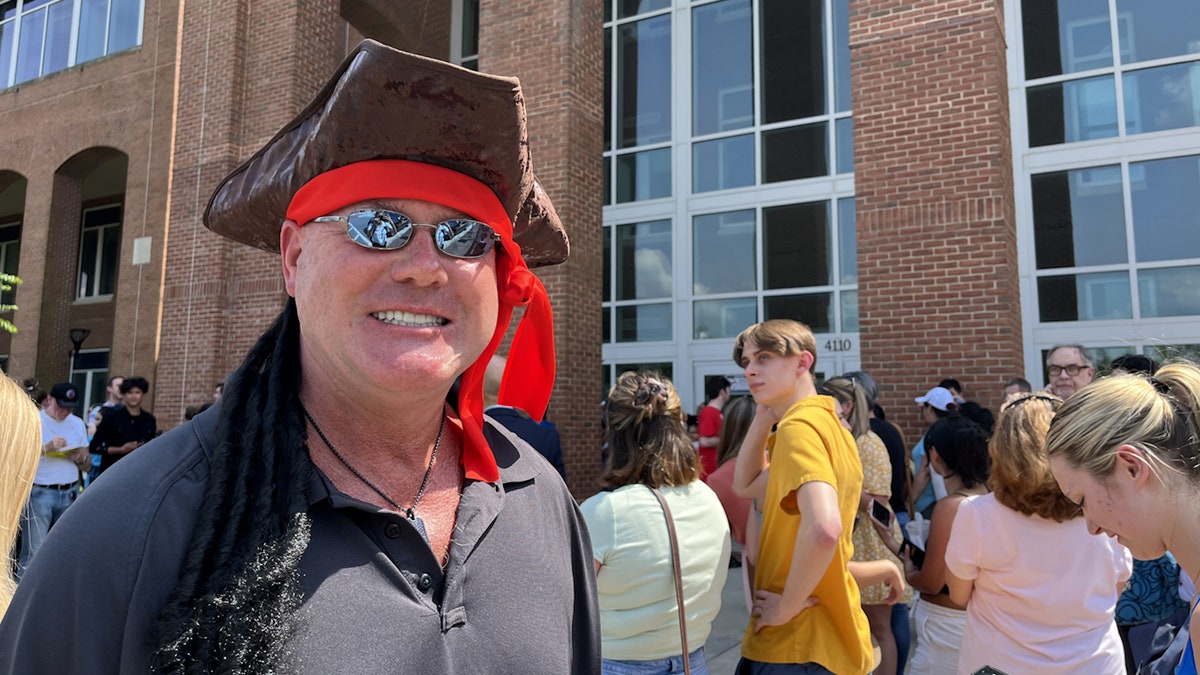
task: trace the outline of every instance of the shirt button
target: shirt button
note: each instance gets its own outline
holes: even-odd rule
[[[423,592],[428,591],[432,585],[433,581],[429,574],[422,574],[418,580],[418,588]]]
[[[393,522],[387,524],[385,528],[385,535],[389,538],[395,539],[400,538],[402,531],[398,523]]]

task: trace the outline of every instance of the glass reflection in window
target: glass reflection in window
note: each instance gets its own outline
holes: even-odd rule
[[[617,61],[617,99],[618,131],[617,147],[625,148],[671,140],[671,48],[670,15],[663,15],[621,26],[618,30]]]
[[[858,295],[858,291],[840,291],[841,305],[841,330],[844,332],[855,332],[859,330],[859,318]]]
[[[844,198],[838,200],[839,266],[840,280],[842,284],[857,284],[856,211],[856,204],[854,198]]]
[[[1023,46],[1025,55],[1026,79],[1033,79],[1112,66],[1112,43],[1109,21],[1108,0],[1021,0]]]
[[[1141,317],[1162,317],[1200,315],[1200,267],[1188,267],[1145,269],[1138,271],[1138,282],[1140,311]]]
[[[1036,265],[1038,269],[1044,269],[1128,262],[1121,169],[1118,165],[1032,175],[1031,179]]]
[[[755,240],[755,212],[749,209],[740,211],[697,216],[693,218],[693,295],[701,295],[745,291],[754,291],[756,287]]]
[[[616,342],[670,341],[673,336],[671,320],[671,304],[656,304],[625,306],[617,307]]]
[[[1137,261],[1155,261],[1200,258],[1200,156],[1185,156],[1130,164],[1130,187]]]
[[[1112,75],[1031,87],[1027,91],[1027,107],[1030,147],[1114,137],[1118,135],[1117,113],[1115,84]]]
[[[1185,63],[1128,72],[1123,75],[1123,98],[1126,121],[1126,134],[1134,134],[1190,127],[1200,125],[1200,63]]]
[[[671,297],[672,291],[671,222],[667,220],[653,222],[619,225],[615,226],[616,300],[629,300]]]
[[[1132,304],[1128,272],[1114,272],[1043,277],[1038,279],[1039,319],[1044,322],[1101,320],[1132,318]]]
[[[749,0],[725,0],[695,8],[692,15],[693,135],[701,135],[748,127],[754,124],[754,108],[751,33],[751,5]]]
[[[697,301],[693,303],[693,338],[700,339],[734,338],[745,328],[757,322],[757,299],[752,298],[731,298]]]
[[[695,143],[693,147],[693,192],[698,193],[753,185],[755,181],[755,151],[754,136],[749,134]]]
[[[1130,63],[1191,54],[1200,53],[1200,8],[1194,0],[1116,0],[1122,63]]]
[[[623,154],[616,157],[617,171],[616,180],[617,196],[617,203],[671,197],[671,156],[669,147],[656,150]]]

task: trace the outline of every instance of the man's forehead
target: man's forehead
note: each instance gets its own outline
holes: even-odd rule
[[[1083,360],[1082,356],[1076,348],[1068,347],[1064,347],[1057,350],[1050,355],[1050,361],[1058,363],[1074,363]]]

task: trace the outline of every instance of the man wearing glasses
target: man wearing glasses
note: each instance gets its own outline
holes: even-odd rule
[[[1083,346],[1076,344],[1055,345],[1049,352],[1046,358],[1046,363],[1049,380],[1048,389],[1057,396],[1065,400],[1092,381],[1095,373],[1094,363]]]
[[[124,460],[81,498],[78,516],[57,528],[28,572],[0,629],[0,672],[226,672],[599,673],[599,623],[591,548],[581,515],[561,479],[528,445],[483,420],[482,385],[486,366],[505,335],[515,307],[525,307],[509,356],[499,401],[542,417],[554,380],[553,324],[546,292],[528,266],[559,263],[568,255],[563,226],[532,172],[521,89],[515,79],[484,75],[364,41],[305,110],[217,187],[203,219],[212,231],[242,243],[280,253],[287,306],[232,376],[218,405]],[[462,376],[457,403],[445,404],[448,390]],[[385,220],[396,231],[381,237]]]

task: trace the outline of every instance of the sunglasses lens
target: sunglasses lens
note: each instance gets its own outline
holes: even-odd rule
[[[383,210],[360,210],[350,214],[347,219],[347,232],[351,239],[361,246],[377,249],[398,249],[408,243],[412,233],[411,221],[404,215],[396,212]]]
[[[494,242],[494,230],[489,226],[479,221],[464,219],[452,219],[438,224],[436,234],[437,247],[448,255],[459,258],[474,258],[482,256],[492,249]]]
[[[347,232],[352,241],[361,246],[373,249],[393,250],[401,248],[408,244],[416,227],[406,215],[397,212],[384,210],[360,210],[351,213],[347,218]],[[420,225],[424,227],[434,227],[436,245],[445,254],[458,258],[478,258],[489,252],[494,246],[494,230],[483,222],[467,219],[450,219],[434,226]]]

